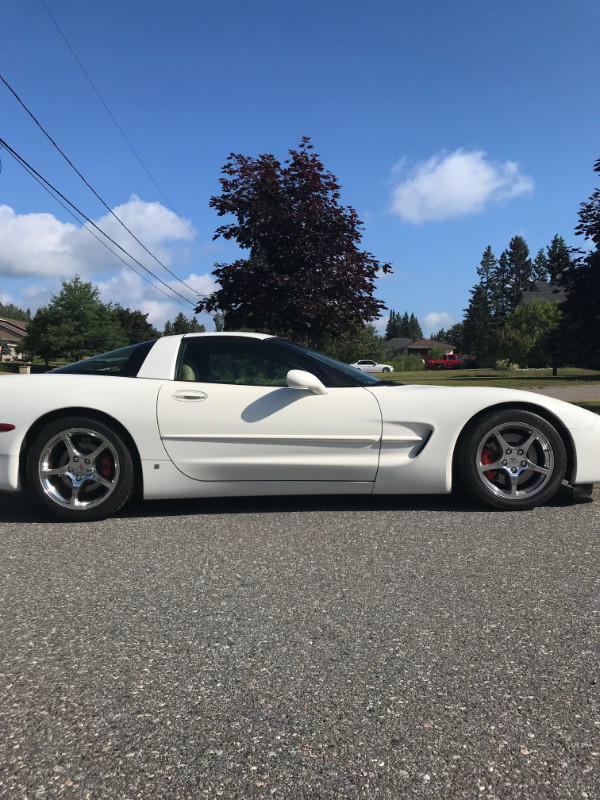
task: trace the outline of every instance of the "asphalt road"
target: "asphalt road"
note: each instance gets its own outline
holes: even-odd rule
[[[24,496],[0,495],[0,796],[2,800],[60,798],[182,800],[208,798],[521,798],[596,798],[600,796],[599,578],[600,490],[593,501],[570,502],[562,496],[550,507],[519,513],[485,512],[455,498],[381,499],[293,499],[137,504],[113,520],[85,525],[50,524]]]

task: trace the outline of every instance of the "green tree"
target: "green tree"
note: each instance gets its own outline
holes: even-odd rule
[[[339,337],[331,337],[320,344],[320,348],[323,353],[344,363],[353,363],[361,359],[371,359],[380,363],[386,361],[388,357],[385,345],[385,339],[377,334],[376,329],[371,324],[364,324],[357,329]]]
[[[21,309],[12,303],[4,304],[0,303],[0,317],[25,322],[29,320],[31,315]]]
[[[531,303],[525,303],[517,307],[507,318],[500,339],[500,349],[502,356],[523,367],[543,367],[550,366],[554,361],[553,342],[553,335],[559,325],[561,314],[559,306],[555,303],[545,300],[536,300]]]
[[[27,334],[21,342],[20,350],[42,358],[47,365],[51,359],[62,358],[75,361],[102,352],[106,352],[127,344],[127,338],[119,323],[114,317],[110,308],[100,301],[98,289],[78,276],[68,282],[63,280],[61,292],[52,298],[48,306],[40,308],[29,324]]]
[[[533,279],[536,281],[546,281],[548,277],[548,258],[543,248],[540,248],[533,262]]]
[[[533,282],[533,265],[529,255],[529,249],[523,237],[519,236],[514,236],[511,240],[507,252],[509,271],[508,298],[510,311],[515,309],[521,297],[522,292],[529,290]]]
[[[111,307],[111,312],[114,318],[122,328],[129,344],[133,344],[158,338],[161,334],[148,322],[147,315],[138,310],[132,310],[128,308],[124,308],[117,304]]]
[[[563,273],[562,282],[567,292],[566,302],[562,304],[563,316],[559,338],[561,351],[563,360],[575,365],[600,368],[600,188],[597,188],[587,202],[581,204],[579,214],[579,223],[575,230],[576,235],[582,236],[593,248],[588,251],[573,251],[571,264]],[[600,158],[594,164],[594,171],[600,174]]]
[[[497,260],[492,250],[491,246],[488,245],[482,256],[479,267],[477,269],[477,273],[479,277],[479,283],[483,288],[486,294],[491,313],[494,313],[494,300],[496,292],[496,276],[498,265]]]
[[[494,273],[494,291],[490,311],[493,316],[500,318],[504,317],[512,310],[510,297],[511,291],[511,271],[508,251],[504,250],[498,260]]]
[[[551,243],[547,248],[547,270],[549,281],[553,283],[560,283],[565,275],[570,269],[572,260],[570,248],[566,245],[564,238],[558,235],[554,235]]]
[[[477,284],[471,291],[471,298],[468,307],[465,311],[465,316],[463,324],[463,345],[465,352],[476,356],[480,359],[488,359],[492,354],[495,329],[490,311],[489,300],[485,289],[481,284]]]
[[[217,311],[213,316],[215,327],[215,331],[220,332],[224,331],[224,317],[223,313]]]
[[[402,337],[401,328],[402,321],[400,316],[394,309],[390,310],[389,319],[386,328],[385,338],[388,340]]]
[[[378,272],[391,272],[390,264],[380,264],[371,254],[359,249],[362,225],[354,209],[340,205],[340,187],[335,177],[325,169],[306,136],[297,150],[289,150],[290,158],[282,164],[272,155],[261,155],[256,158],[232,154],[223,168],[220,195],[211,197],[210,204],[220,216],[233,215],[235,221],[218,227],[215,236],[235,241],[249,256],[228,265],[218,264],[213,273],[221,288],[198,304],[197,310],[225,312],[225,327],[228,331],[243,328],[287,335],[301,342],[314,343],[320,339],[350,333],[378,316],[384,304],[373,296],[375,280]]]
[[[173,322],[167,321],[164,328],[164,335],[182,334],[198,332],[205,332],[205,326],[198,323],[195,317],[188,318],[180,311]]]
[[[412,312],[409,319],[408,331],[409,331],[408,335],[414,340],[421,339],[423,338],[423,332],[419,322],[416,316]]]
[[[464,352],[463,346],[464,328],[464,322],[460,322],[453,325],[448,329],[441,329],[431,337],[435,340],[447,343],[452,345],[456,352]]]

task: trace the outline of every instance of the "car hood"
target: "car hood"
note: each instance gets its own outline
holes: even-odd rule
[[[467,421],[476,414],[486,409],[509,404],[527,408],[535,412],[536,408],[546,410],[562,421],[567,428],[584,430],[592,427],[597,421],[597,415],[568,402],[530,391],[491,387],[453,387],[422,385],[397,385],[381,384],[371,387],[366,387],[378,400],[384,416],[397,417],[399,412],[405,417],[408,413],[413,420],[436,422],[443,424],[445,420],[455,419]]]

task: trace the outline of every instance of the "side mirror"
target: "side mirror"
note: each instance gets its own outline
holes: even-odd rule
[[[320,380],[315,375],[303,370],[294,369],[287,372],[287,383],[288,387],[298,389],[308,389],[312,394],[321,395],[327,394],[328,390]]]

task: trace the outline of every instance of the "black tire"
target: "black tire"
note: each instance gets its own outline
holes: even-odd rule
[[[27,475],[29,484],[36,496],[51,514],[63,520],[74,521],[90,521],[104,519],[113,514],[126,503],[132,492],[134,481],[134,469],[131,455],[121,436],[108,426],[94,419],[85,417],[67,417],[54,421],[45,426],[32,443],[27,460]]]
[[[390,373],[391,371],[389,367],[384,367],[382,370],[383,373]]]
[[[548,421],[534,413],[516,409],[507,409],[489,413],[466,431],[459,445],[455,462],[456,474],[468,491],[479,500],[494,508],[505,510],[526,510],[548,502],[557,492],[565,475],[567,460],[565,445],[560,435]]]
[[[443,364],[439,364],[435,366],[436,371],[437,370],[444,370],[448,368]]]

